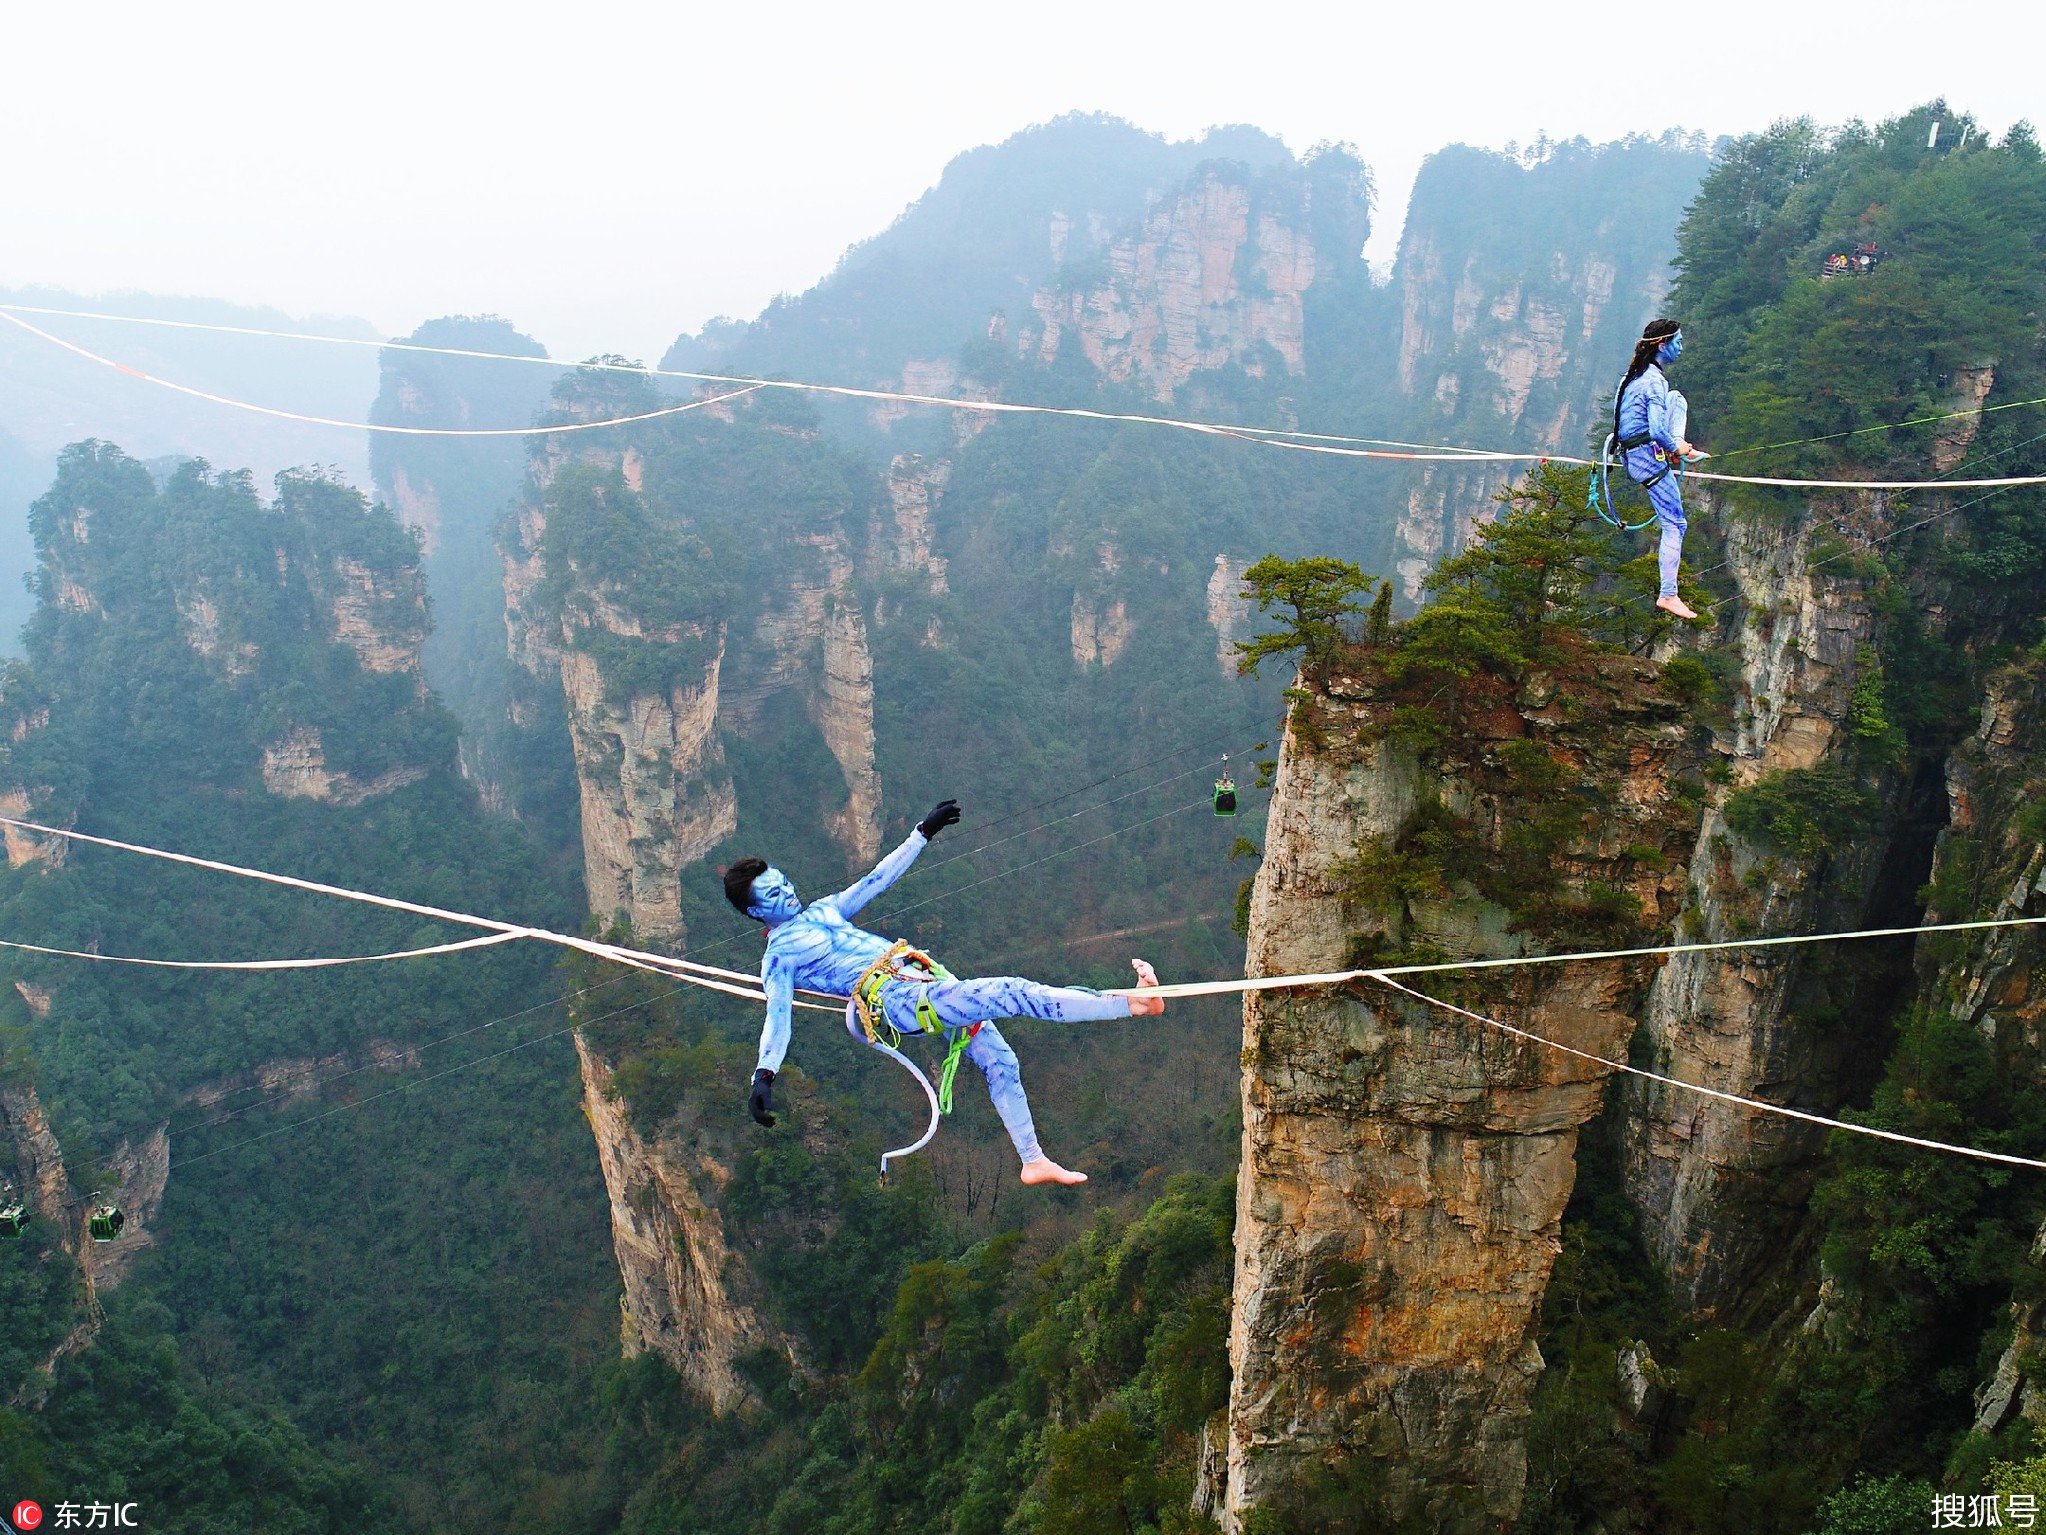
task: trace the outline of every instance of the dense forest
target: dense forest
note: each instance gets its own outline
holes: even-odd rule
[[[1134,950],[1176,978],[1237,974],[1279,732],[1314,716],[1304,679],[1373,676],[1424,761],[1532,675],[1638,664],[1698,757],[1677,809],[1723,816],[1759,914],[1795,876],[1823,913],[1961,917],[1996,909],[2039,814],[2002,778],[1974,840],[1950,831],[1945,787],[1995,680],[2020,691],[2046,661],[2038,492],[1817,507],[1776,490],[1694,493],[1693,580],[1717,627],[1645,620],[1646,558],[1589,518],[1582,473],[1543,466],[1513,486],[1114,423],[903,415],[765,389],[686,415],[518,446],[380,439],[373,502],[333,474],[139,462],[104,440],[67,447],[32,512],[36,608],[0,688],[5,814],[563,930],[603,930],[746,970],[757,940],[723,903],[718,870],[764,849],[811,895],[835,887],[948,793],[970,813],[872,918],[965,969],[1117,985]],[[1242,1117],[1236,1005],[1175,1003],[1167,1028],[1018,1032],[1039,1125],[1094,1181],[1027,1197],[977,1084],[931,1153],[877,1185],[875,1162],[922,1111],[832,1019],[801,1025],[776,1131],[743,1119],[757,1013],[616,968],[521,945],[382,966],[247,977],[157,971],[17,952],[0,964],[0,1171],[31,1208],[0,1258],[0,1485],[40,1499],[142,1499],[153,1529],[462,1531],[541,1522],[623,1530],[1186,1532],[1221,1528]],[[2046,174],[2028,130],[1927,152],[1938,104],[1877,127],[1792,124],[1706,152],[1683,138],[1439,155],[1422,178],[1390,285],[1364,267],[1370,172],[1339,145],[1298,158],[1251,128],[1179,145],[1082,117],[973,153],[813,291],[678,342],[667,365],[1401,436],[1572,451],[1603,415],[1606,378],[1648,313],[1681,315],[1697,435],[1730,469],[1851,476],[2037,473]],[[1836,1135],[1733,1210],[1781,1254],[1723,1306],[1698,1307],[1672,1278],[1629,1182],[1631,1097],[1614,1087],[1584,1131],[1539,1331],[1519,1530],[1877,1532],[1923,1528],[1931,1496],[2046,1485],[2024,1411],[1977,1432],[1977,1391],[2033,1325],[2043,1201],[2028,1178]],[[1825,1106],[1885,1128],[2046,1155],[2046,1091],[2018,1010],[1987,1031],[1935,1004],[1971,960],[1888,944],[1814,965],[1792,1007],[1800,1058],[1833,1062]],[[465,936],[441,925],[16,832],[0,882],[5,933],[73,952],[228,959],[401,950]],[[1493,857],[1444,809],[1347,863],[1361,956],[1450,954],[1401,914],[1477,891],[1550,948],[1665,932],[1665,914],[1559,878],[1566,785],[1525,751],[1499,769],[1528,803],[1509,856]],[[1876,614],[1836,757],[1740,781],[1713,754],[1771,706],[1742,689],[1735,545],[1816,518],[1818,560]],[[416,425],[589,421],[694,399],[686,380],[390,353],[372,418]],[[644,1328],[618,1236],[658,1206],[719,1246],[718,1300],[750,1327],[722,1411]],[[1365,1456],[1333,1459],[1239,1521],[1250,1533],[1407,1528]],[[1227,248],[1197,328],[1173,332],[1173,250]],[[434,321],[414,341],[537,357],[540,343],[490,317]],[[673,1183],[621,1185],[591,1131],[613,1109],[627,1139]],[[120,1190],[134,1225],[103,1252],[79,1228],[94,1190]],[[1866,241],[1884,253],[1866,277],[1822,279],[1825,256]],[[1247,803],[1233,822],[1208,807],[1225,752]]]

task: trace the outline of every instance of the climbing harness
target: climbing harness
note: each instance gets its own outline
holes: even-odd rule
[[[1652,511],[1646,519],[1632,523],[1625,521],[1614,506],[1610,491],[1610,471],[1614,448],[1617,443],[1622,455],[1632,447],[1644,445],[1650,440],[1647,435],[1620,440],[1612,432],[1606,436],[1598,459],[1595,463],[1587,495],[1587,507],[1613,527],[1629,532],[1642,531],[1657,521],[1657,514]],[[1643,488],[1658,482],[1669,470],[1666,464]],[[1662,457],[1662,450],[1657,447],[1657,457]]]
[[[937,981],[957,979],[946,968],[906,941],[898,940],[862,973],[847,1004],[870,1044],[896,1054],[902,1041],[901,1033],[887,1020],[882,994],[885,986],[894,979],[922,985]],[[947,1037],[948,1047],[941,1067],[936,1101],[942,1115],[951,1114],[953,1088],[959,1065],[970,1042],[984,1026],[984,1021],[959,1029],[949,1029],[925,994],[916,996],[915,1015],[921,1033]]]
[[[1596,461],[1587,494],[1587,507],[1609,524],[1624,531],[1635,532],[1648,528],[1659,519],[1655,511],[1639,523],[1629,523],[1620,516],[1612,500],[1610,489],[1610,471],[1616,450],[1624,465],[1626,454],[1639,447],[1651,447],[1659,468],[1648,479],[1638,482],[1645,493],[1673,474],[1681,478],[1684,466],[1682,460],[1672,457],[1646,430],[1622,437],[1620,433],[1620,416],[1626,389],[1625,382],[1615,392],[1612,411],[1613,430],[1607,434]]]

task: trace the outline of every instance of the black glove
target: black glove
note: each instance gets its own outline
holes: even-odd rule
[[[778,1121],[773,1110],[772,1090],[775,1072],[761,1067],[754,1073],[748,1107],[752,1120],[765,1127],[774,1127]]]
[[[956,800],[944,799],[919,823],[918,828],[928,840],[944,828],[958,823],[962,816]]]

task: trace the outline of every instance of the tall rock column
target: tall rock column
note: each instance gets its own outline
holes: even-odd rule
[[[739,1358],[764,1345],[788,1352],[788,1341],[759,1315],[745,1269],[730,1249],[715,1198],[730,1172],[700,1146],[677,1134],[642,1136],[615,1092],[613,1067],[578,1030],[575,1037],[584,1090],[584,1111],[593,1131],[609,1195],[614,1246],[622,1278],[621,1335],[628,1358],[651,1350],[663,1356],[695,1393],[720,1414],[753,1400],[754,1394],[736,1367]]]
[[[1728,824],[1726,797],[1770,777],[1849,772],[1856,742],[1846,725],[1856,684],[1872,665],[1876,619],[1862,585],[1838,566],[1816,573],[1810,567],[1810,525],[1734,521],[1729,531],[1725,561],[1741,592],[1742,610],[1731,639],[1740,656],[1734,721],[1720,742],[1733,777],[1703,822],[1688,860],[1691,898],[1681,924],[1685,938],[1717,942],[1750,934],[1850,928],[1914,917],[1879,904],[1897,890],[1885,867],[1902,868],[1906,785],[1884,773],[1872,814],[1818,853],[1787,849]],[[1762,1283],[1812,1185],[1823,1129],[1637,1080],[1629,1082],[1624,1148],[1626,1187],[1641,1216],[1644,1239],[1681,1307],[1731,1319]],[[1676,955],[1657,976],[1644,1019],[1644,1051],[1659,1072],[1717,1090],[1831,1113],[1854,1087],[1850,1040],[1811,1025],[1808,1017],[1849,1000],[1816,994],[1827,953],[1795,948]],[[1905,898],[1923,875],[1921,863],[1901,883]]]
[[[1332,1479],[1350,1496],[1447,1532],[1508,1528],[1523,1494],[1528,1403],[1542,1367],[1535,1332],[1574,1176],[1577,1128],[1599,1110],[1607,1069],[1368,984],[1355,990],[1252,993],[1245,1006],[1244,1141],[1239,1187],[1225,1524],[1236,1530],[1251,1507],[1296,1505]],[[1369,872],[1410,856],[1416,828],[1454,826],[1479,858],[1506,846],[1529,811],[1525,795],[1566,772],[1584,806],[1550,857],[1562,874],[1558,899],[1639,905],[1628,935],[1674,911],[1682,887],[1661,849],[1681,850],[1693,825],[1672,787],[1688,738],[1644,663],[1604,656],[1577,682],[1533,681],[1518,699],[1466,716],[1454,748],[1423,754],[1385,738],[1391,701],[1383,689],[1341,676],[1296,705],[1284,746],[1250,918],[1249,975],[1346,969],[1387,942],[1412,950],[1480,955],[1523,951],[1537,933],[1460,877],[1405,882],[1405,897],[1375,897]],[[1608,1059],[1626,1048],[1645,973],[1606,962],[1520,972],[1522,979],[1454,992],[1472,1009]]]
[[[654,690],[622,692],[609,682],[597,657],[586,647],[566,643],[560,653],[560,669],[579,783],[586,890],[592,911],[602,916],[624,911],[638,936],[655,943],[679,941],[683,932],[679,892],[680,871],[736,830],[737,808],[716,727],[724,644],[721,630],[701,671]],[[636,626],[626,626],[625,634],[638,638]]]

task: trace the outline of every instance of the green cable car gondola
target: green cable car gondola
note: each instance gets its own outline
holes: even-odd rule
[[[1234,817],[1237,813],[1237,791],[1226,765],[1227,759],[1226,754],[1223,759],[1223,774],[1215,783],[1213,797],[1214,814],[1219,817]]]
[[[91,1209],[87,1225],[88,1233],[93,1241],[103,1243],[112,1242],[119,1234],[125,1224],[125,1216],[118,1206],[111,1203],[95,1203]]]
[[[10,1185],[0,1184],[0,1237],[13,1237],[21,1234],[28,1222],[28,1213]]]

